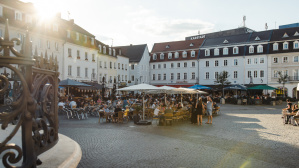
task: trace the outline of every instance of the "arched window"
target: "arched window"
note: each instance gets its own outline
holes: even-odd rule
[[[177,52],[175,52],[175,57],[176,59],[179,58],[179,53]]]
[[[187,57],[187,52],[185,51],[184,50],[182,54],[184,59],[185,58]]]
[[[168,59],[172,59],[172,53],[168,53]]]
[[[157,55],[155,54],[153,54],[153,60],[156,60],[157,59]]]
[[[288,42],[284,42],[283,45],[283,50],[288,50],[289,46],[288,48]]]
[[[219,50],[220,49],[216,48],[214,50],[214,56],[218,56],[219,54]]]
[[[293,44],[293,47],[294,49],[298,49],[299,47],[299,42],[297,41],[296,40]]]
[[[278,49],[278,43],[274,43],[273,46],[273,51],[277,51]]]
[[[258,53],[263,53],[263,46],[262,45],[258,45],[257,50]]]
[[[103,53],[106,54],[106,46],[103,46]]]
[[[164,60],[164,53],[161,53],[160,56],[160,60]]]
[[[254,46],[250,46],[249,49],[249,53],[254,53]]]
[[[223,51],[223,55],[228,55],[228,48],[224,48]]]
[[[233,50],[233,54],[238,54],[239,52],[239,51],[238,47],[234,47]]]
[[[205,51],[205,56],[210,56],[210,51],[211,50],[207,49]]]
[[[191,57],[195,57],[195,51],[191,51]]]

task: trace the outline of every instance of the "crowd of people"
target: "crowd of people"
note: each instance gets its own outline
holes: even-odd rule
[[[282,117],[286,120],[284,120],[285,124],[293,124],[294,126],[298,126],[298,124],[297,120],[299,120],[299,113],[298,104],[294,104],[294,106],[289,99],[286,100],[287,104],[287,106],[284,110],[283,108],[283,115],[284,113],[285,115]],[[288,112],[285,114],[284,112],[284,111]]]

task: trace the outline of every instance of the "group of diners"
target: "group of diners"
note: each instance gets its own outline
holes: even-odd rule
[[[291,124],[295,126],[298,126],[299,124],[299,111],[298,104],[294,104],[294,106],[289,99],[285,100],[287,101],[287,107],[282,110],[282,114],[283,114],[282,118],[284,119],[284,124]]]

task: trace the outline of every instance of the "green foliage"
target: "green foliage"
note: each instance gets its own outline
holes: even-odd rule
[[[283,89],[285,85],[285,84],[288,80],[289,76],[287,74],[283,74],[282,71],[279,71],[278,74],[279,76],[278,81],[281,85],[282,82],[283,85]],[[283,93],[283,98],[285,95],[285,93]]]
[[[220,72],[216,78],[217,79],[213,82],[216,84],[218,84],[222,86],[223,87],[225,86],[223,85],[228,85],[232,83],[230,82],[229,82],[227,78],[230,76],[227,71],[224,71]]]

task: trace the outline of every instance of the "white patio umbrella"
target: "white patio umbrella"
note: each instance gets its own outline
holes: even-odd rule
[[[197,90],[188,88],[180,88],[182,87],[174,89],[173,90],[173,94],[181,94],[181,103],[183,107],[182,100],[182,94],[207,94],[207,92]]]
[[[163,86],[158,88],[160,89],[158,90],[151,90],[147,91],[147,93],[154,94],[162,94],[162,92],[165,96],[164,95],[165,103],[166,105],[166,94],[173,94],[174,91],[172,90],[177,88],[168,86]]]
[[[116,90],[121,91],[139,91],[145,93],[146,91],[155,90],[162,90],[160,89],[162,88],[158,87],[152,85],[146,84],[137,84],[139,85],[134,85],[127,87],[119,89]],[[144,95],[143,98],[143,121],[144,119],[144,112],[145,114],[144,105]]]

